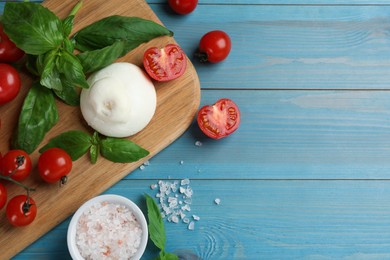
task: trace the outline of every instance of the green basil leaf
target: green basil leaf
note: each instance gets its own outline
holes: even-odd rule
[[[161,215],[161,213],[156,202],[155,203],[154,199],[147,194],[145,194],[147,207],[148,222],[148,226],[149,236],[152,241],[155,245],[157,247],[161,250],[163,251],[165,247],[166,241],[166,237],[164,225]]]
[[[91,136],[87,133],[77,130],[70,130],[72,131],[65,132],[53,138],[43,147],[38,151],[41,153],[50,148],[56,147],[65,150],[69,154],[73,161],[77,160],[79,158],[86,153],[91,146],[92,145],[91,140]]]
[[[46,134],[58,121],[58,113],[54,97],[52,91],[42,86],[38,83],[34,83],[25,98],[20,114],[16,132],[13,138],[12,146],[16,149],[20,149],[24,150],[28,153],[32,153],[41,142]]]
[[[76,48],[82,51],[89,51],[99,49],[112,45],[117,41],[122,39],[125,43],[125,47],[121,55],[123,55],[137,47],[141,44],[149,41],[157,37],[164,36],[173,36],[172,32],[163,26],[150,20],[143,19],[138,17],[129,17],[114,15],[102,19],[84,28],[75,34],[74,38],[76,43]]]
[[[165,259],[168,260],[177,260],[180,258],[178,256],[172,253],[166,253],[165,255]]]
[[[70,34],[72,30],[74,24],[74,20],[75,16],[73,15],[71,15],[62,20],[63,35],[65,39],[66,38],[70,35]]]
[[[90,148],[90,155],[91,163],[94,164],[97,162],[98,156],[100,153],[99,145],[92,145]]]
[[[37,55],[45,53],[48,51],[60,46],[64,38],[62,34],[62,24],[60,19],[52,12],[48,9],[37,3],[32,3],[26,2],[22,3],[8,2],[5,5],[2,21],[4,28],[4,30],[9,37],[16,45],[27,53]]]
[[[69,52],[66,50],[62,50],[60,54],[60,58],[58,60],[57,70],[64,76],[64,78],[73,84],[80,87],[85,88],[89,88],[89,86],[86,80],[85,75],[83,71],[83,68],[79,60],[74,54]]]
[[[61,78],[61,82],[63,87],[62,90],[54,90],[54,92],[58,98],[59,98],[64,102],[69,105],[74,106],[78,106],[80,103],[80,98],[79,93],[76,87],[70,82],[66,79],[65,78]]]
[[[38,59],[40,64],[42,64],[43,68],[41,73],[41,77],[40,84],[50,89],[54,89],[60,91],[62,90],[63,86],[60,78],[60,74],[56,66],[58,58],[58,51],[55,49],[50,51],[43,55],[39,55]]]
[[[82,52],[77,55],[84,69],[84,73],[90,73],[105,67],[114,62],[118,58],[122,55],[125,45],[124,41],[117,41],[111,45],[97,50]]]
[[[109,137],[107,137],[100,140],[100,147],[102,156],[109,160],[114,162],[125,163],[134,162],[148,155],[149,152],[128,139],[122,138],[124,139]]]

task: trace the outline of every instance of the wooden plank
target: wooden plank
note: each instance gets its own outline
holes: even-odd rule
[[[59,189],[57,185],[48,185],[38,178],[36,166],[31,174],[33,176],[24,183],[37,189],[32,196],[39,207],[37,217],[32,224],[21,229],[12,228],[5,218],[5,214],[0,215],[1,222],[6,224],[0,226],[0,248],[2,248],[2,258],[8,259],[70,215],[86,200],[99,194],[114,184],[148,158],[129,164],[113,163],[101,158],[92,166],[87,155],[73,163],[71,183]],[[133,141],[150,151],[150,158],[170,144],[186,130],[190,124],[199,104],[200,94],[199,83],[195,69],[189,61],[185,74],[177,80],[164,83],[155,83],[157,95],[157,107],[156,112],[152,120],[146,128],[138,134],[131,137]],[[153,12],[143,0],[132,1],[122,0],[109,1],[85,0],[75,19],[74,32],[95,21],[113,14],[119,15],[136,16],[160,22]],[[16,99],[0,108],[2,127],[0,134],[0,140],[4,140],[0,145],[0,151],[7,151],[10,138],[17,120],[21,104],[30,84],[29,76],[22,74],[22,90]],[[46,143],[51,138],[63,132],[70,130],[77,130],[91,131],[83,121],[79,107],[70,107],[58,102],[59,122],[46,136],[42,144]],[[131,62],[141,67],[144,50],[152,46],[164,46],[169,43],[176,43],[172,37],[160,37],[140,46],[120,60]],[[74,1],[52,0],[44,3],[44,4],[63,18],[68,14],[73,6]],[[21,192],[19,188],[14,185],[7,185],[9,198]],[[35,166],[39,155],[39,154],[37,150],[30,155]]]
[[[388,91],[248,91],[202,90],[202,105],[214,103],[218,98],[229,97],[238,104],[242,117],[240,128],[229,137],[219,140],[206,139],[195,122],[185,134],[176,141],[174,145],[169,147],[150,160],[150,165],[141,170],[136,170],[126,178],[133,179],[156,178],[180,178],[187,176],[198,179],[367,179],[389,179],[390,165],[390,134],[389,129],[390,95]],[[195,145],[196,140],[202,142],[201,148]]]
[[[390,38],[388,32],[390,6],[274,6],[238,5],[233,8],[229,5],[199,5],[197,12],[185,17],[169,14],[164,5],[152,5],[152,9],[159,14],[161,20],[176,33],[178,41],[191,58],[202,35],[208,31],[218,29],[226,31],[232,38],[232,50],[227,60],[219,64],[204,66],[193,59],[202,83],[202,88],[235,89],[239,88],[256,89],[388,89],[390,80],[389,69]]]
[[[194,231],[189,231],[185,224],[166,223],[167,239],[167,250],[172,251],[182,249],[191,250],[204,259],[368,259],[386,259],[390,257],[389,245],[390,241],[389,224],[390,211],[389,206],[390,181],[266,181],[244,180],[237,181],[225,180],[191,181],[194,192],[191,214],[199,215],[200,219],[196,224]],[[64,259],[65,242],[67,221],[53,231],[16,257],[15,260],[47,257]],[[121,182],[106,192],[127,196],[141,205],[145,205],[142,197],[144,193],[155,194],[149,188],[151,180],[131,180]],[[143,259],[151,259],[157,251],[149,244],[148,249]],[[221,199],[221,203],[218,207],[213,201],[217,197]],[[40,252],[43,247],[45,252]]]

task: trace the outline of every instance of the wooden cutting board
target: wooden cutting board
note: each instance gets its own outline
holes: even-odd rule
[[[150,151],[150,156],[135,163],[127,164],[113,163],[100,156],[96,164],[91,164],[87,155],[74,162],[72,171],[69,176],[69,182],[64,186],[53,185],[47,184],[40,180],[36,169],[36,165],[39,154],[36,150],[31,156],[34,167],[30,177],[22,183],[37,189],[32,195],[38,207],[37,218],[28,227],[16,228],[7,223],[4,208],[0,212],[0,246],[2,259],[9,259],[76,211],[79,206],[88,199],[101,193],[107,189],[177,139],[191,124],[200,102],[200,90],[199,81],[195,69],[189,60],[185,74],[176,80],[164,83],[155,83],[157,94],[157,108],[156,113],[148,126],[138,134],[128,138]],[[144,0],[84,0],[82,7],[76,15],[74,32],[95,21],[110,15],[136,16],[162,23]],[[5,105],[0,107],[1,128],[0,133],[0,152],[5,154],[9,147],[9,142],[19,114],[20,108],[31,82],[27,74],[22,74],[23,87],[17,99]],[[40,147],[47,143],[49,139],[65,131],[78,129],[92,132],[85,123],[81,115],[79,107],[71,107],[57,101],[60,118],[59,122],[46,136]],[[163,46],[169,43],[176,43],[172,37],[160,37],[140,46],[119,61],[127,61],[142,66],[142,57],[145,50],[152,46]],[[78,2],[75,0],[49,0],[42,3],[61,18],[66,17],[72,8]],[[8,182],[6,185],[10,198],[15,195],[26,193],[23,189]]]

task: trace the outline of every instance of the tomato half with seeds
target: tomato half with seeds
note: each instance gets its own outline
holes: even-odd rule
[[[6,215],[9,222],[11,224],[18,227],[25,226],[33,222],[37,214],[37,207],[34,200],[32,198],[25,195],[18,195],[9,200],[6,209]]]
[[[167,44],[164,48],[160,48],[154,47],[147,49],[144,54],[143,61],[144,67],[149,76],[154,79],[158,81],[167,81],[175,79],[181,76],[185,71],[187,64],[187,60],[186,55],[182,49],[178,45],[174,44]]]
[[[207,105],[202,107],[199,111],[197,117],[197,121],[200,128],[204,134],[211,138],[215,139],[219,139],[227,136],[236,131],[240,123],[240,112],[237,105],[231,100],[226,98],[222,98],[212,105]]]
[[[49,148],[43,152],[40,156],[38,160],[38,171],[40,176],[44,181],[49,183],[53,183],[61,181],[61,184],[66,184],[67,176],[70,172],[72,168],[72,160],[68,153],[62,149],[58,148]]]
[[[2,105],[9,102],[15,98],[18,94],[20,90],[21,86],[21,80],[18,72],[15,68],[10,65],[4,63],[0,63],[0,105]]]
[[[0,209],[2,209],[5,205],[7,201],[7,191],[5,187],[1,182],[0,184]]]
[[[17,181],[22,181],[28,177],[31,171],[32,165],[31,159],[29,155],[24,151],[15,149],[16,150],[11,150],[6,153],[3,157],[1,161],[1,174],[4,176],[9,176],[13,179]]]
[[[9,63],[15,62],[22,58],[23,57],[25,53],[14,44],[9,38],[6,34],[3,29],[3,25],[1,23],[0,26],[0,62]]]

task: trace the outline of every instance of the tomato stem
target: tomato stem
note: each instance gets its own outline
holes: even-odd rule
[[[207,63],[208,61],[208,57],[207,53],[202,52],[198,51],[194,53],[194,56],[202,63]]]

